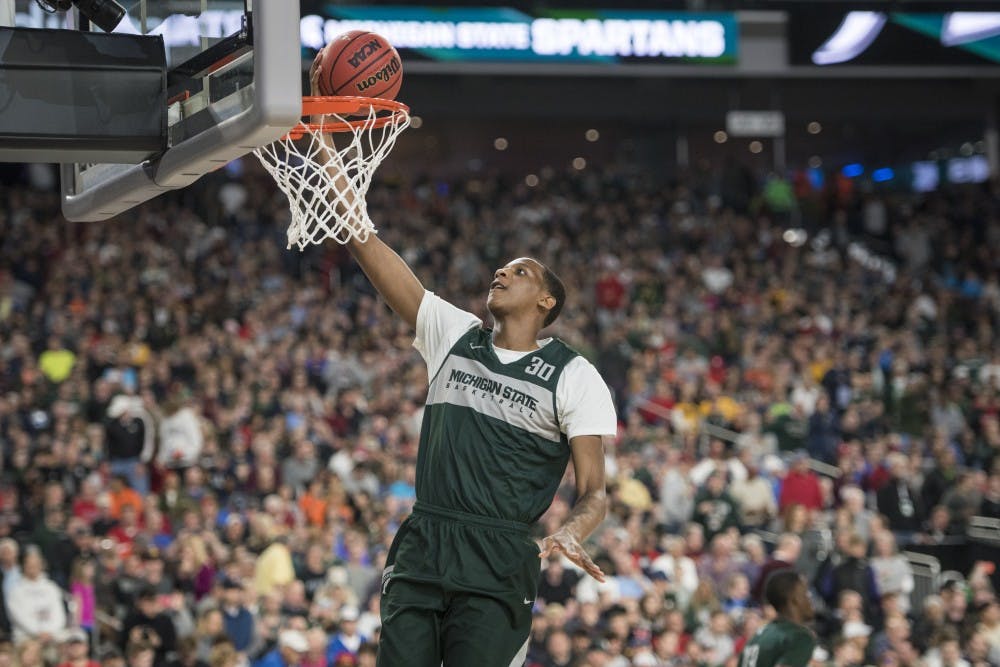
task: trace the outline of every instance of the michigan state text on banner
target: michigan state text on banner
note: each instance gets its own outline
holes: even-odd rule
[[[405,61],[424,60],[451,62],[676,63],[737,64],[739,27],[734,13],[667,12],[620,10],[540,11],[533,15],[511,8],[442,8],[422,7],[340,6],[316,0],[302,0],[300,27],[304,61],[310,63],[317,50],[338,35],[353,29],[371,30],[384,36],[400,51]],[[192,54],[183,50],[200,46],[203,39],[218,40],[241,30],[244,15],[241,9],[209,9],[196,16],[174,13],[166,7],[163,15],[147,17],[147,33],[163,36],[169,63]],[[26,11],[15,14],[17,27],[65,28],[65,15],[44,13],[38,5],[31,3]],[[140,34],[140,25],[136,16],[126,15],[114,32]]]
[[[350,30],[370,30],[385,36],[397,49],[409,51],[404,58],[416,55],[429,60],[494,62],[515,61],[603,63],[684,62],[691,63],[736,64],[738,51],[738,22],[734,13],[649,12],[625,10],[551,10],[532,16],[511,8],[449,8],[346,6],[304,2],[301,23],[302,46],[316,51],[336,36]]]

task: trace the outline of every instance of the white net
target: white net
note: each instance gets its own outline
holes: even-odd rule
[[[330,238],[341,244],[347,244],[353,237],[363,242],[375,229],[368,215],[365,198],[375,170],[391,151],[399,134],[410,125],[410,117],[405,107],[379,110],[368,105],[361,117],[333,113],[314,118],[313,125],[299,126],[301,137],[294,133],[253,151],[289,199],[291,222],[287,231],[288,249],[297,246],[301,250],[311,244],[319,244]],[[330,137],[335,131],[337,139],[336,147]]]

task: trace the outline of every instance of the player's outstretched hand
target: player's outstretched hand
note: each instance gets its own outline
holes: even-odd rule
[[[580,567],[588,574],[600,582],[605,582],[605,576],[601,569],[596,565],[576,538],[569,532],[565,530],[560,530],[555,533],[544,538],[539,545],[541,550],[538,557],[545,558],[558,552],[563,554],[571,561]]]
[[[310,92],[310,96],[320,96],[321,92],[319,90],[319,78],[321,70],[321,62],[323,58],[325,47],[320,49],[311,65],[309,74],[311,91]]]
[[[310,85],[310,95],[315,97],[324,95],[319,88],[319,78],[323,70],[321,65],[326,46],[318,52],[311,65],[309,73]],[[335,140],[332,133],[322,133],[320,137],[329,153],[326,155],[331,155],[336,148]],[[310,117],[310,122],[314,125],[323,125],[325,122],[325,116],[321,115],[314,115]],[[343,184],[338,182],[338,189]]]

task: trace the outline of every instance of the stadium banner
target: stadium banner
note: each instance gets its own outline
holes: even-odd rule
[[[303,59],[310,63],[318,49],[338,35],[354,29],[372,30],[386,37],[407,61],[506,63],[583,63],[592,64],[673,63],[723,65],[734,65],[738,62],[739,28],[737,14],[724,12],[640,11],[611,9],[589,10],[544,9],[530,14],[508,7],[343,6],[328,2],[302,0],[300,25]],[[203,38],[211,43],[241,30],[244,11],[235,9],[209,9],[196,16],[174,13],[148,16],[148,33],[163,36],[169,62],[174,64],[200,50]],[[16,13],[15,22],[18,27],[66,28],[65,14],[45,12],[34,2],[25,11]],[[114,32],[140,34],[136,17],[128,14]]]
[[[530,14],[508,7],[461,7],[345,6],[307,1],[302,2],[301,34],[305,58],[336,36],[350,30],[371,30],[384,36],[400,51],[404,59],[414,58],[442,62],[535,62],[608,64],[681,62],[693,64],[733,65],[738,59],[738,21],[735,13],[641,11],[612,9],[582,10],[547,9]]]

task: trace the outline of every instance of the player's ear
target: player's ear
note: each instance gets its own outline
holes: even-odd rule
[[[540,296],[537,303],[542,308],[547,311],[551,310],[556,304],[556,298],[547,292]]]

